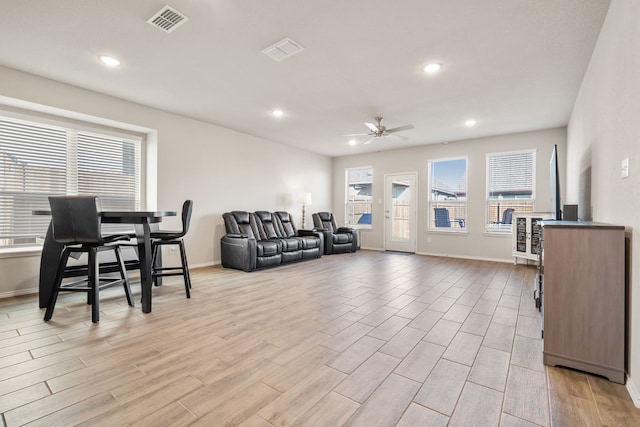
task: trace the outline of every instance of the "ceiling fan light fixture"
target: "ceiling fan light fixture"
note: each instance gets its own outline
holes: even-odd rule
[[[428,64],[423,67],[423,71],[428,74],[434,74],[438,72],[442,68],[442,64],[436,63],[432,63]]]
[[[375,117],[376,124],[371,123],[366,121],[365,125],[371,130],[366,134],[372,137],[363,144],[366,145],[372,142],[377,138],[382,138],[391,137],[400,139],[407,140],[408,138],[404,136],[394,134],[397,132],[414,129],[414,126],[410,124],[402,126],[387,129],[387,126],[382,125],[383,117]],[[359,134],[344,135],[347,136],[354,136]]]

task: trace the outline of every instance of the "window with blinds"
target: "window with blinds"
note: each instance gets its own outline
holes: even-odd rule
[[[535,150],[492,154],[487,154],[487,171],[486,230],[493,232],[511,232],[513,213],[520,213],[533,212],[535,204]]]
[[[120,137],[69,127],[57,126],[0,116],[0,248],[37,245],[41,242],[50,221],[50,217],[33,215],[32,210],[49,210],[48,195],[99,195],[103,210],[134,210],[140,208],[141,186],[141,139]]]

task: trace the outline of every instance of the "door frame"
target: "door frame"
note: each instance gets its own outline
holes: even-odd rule
[[[384,250],[412,253],[416,253],[417,249],[417,237],[418,233],[417,226],[417,213],[418,203],[417,199],[418,193],[418,172],[391,173],[384,174],[384,196],[383,203],[384,221],[383,246]],[[410,177],[412,182],[411,189],[412,192],[410,214],[410,240],[407,244],[407,250],[392,249],[388,247],[388,236],[390,232],[390,210],[392,201],[390,187],[393,177],[402,178]]]

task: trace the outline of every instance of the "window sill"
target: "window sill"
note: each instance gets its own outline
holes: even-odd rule
[[[7,258],[29,257],[32,256],[40,256],[42,252],[42,246],[28,246],[24,247],[4,248],[0,248],[0,259]]]
[[[425,233],[432,234],[455,235],[464,236],[469,235],[469,231],[465,229],[465,230],[458,231],[450,230],[441,230],[429,229],[425,231],[427,232]]]
[[[373,228],[372,225],[353,224],[349,224],[351,225],[345,225],[345,227],[362,230],[369,230]]]
[[[512,238],[512,232],[510,231],[486,231],[486,229],[483,233],[484,236],[489,237],[508,238]]]

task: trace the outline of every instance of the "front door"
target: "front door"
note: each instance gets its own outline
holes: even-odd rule
[[[385,175],[385,250],[414,253],[416,250],[416,187],[417,173],[405,173],[403,174],[389,174]]]

